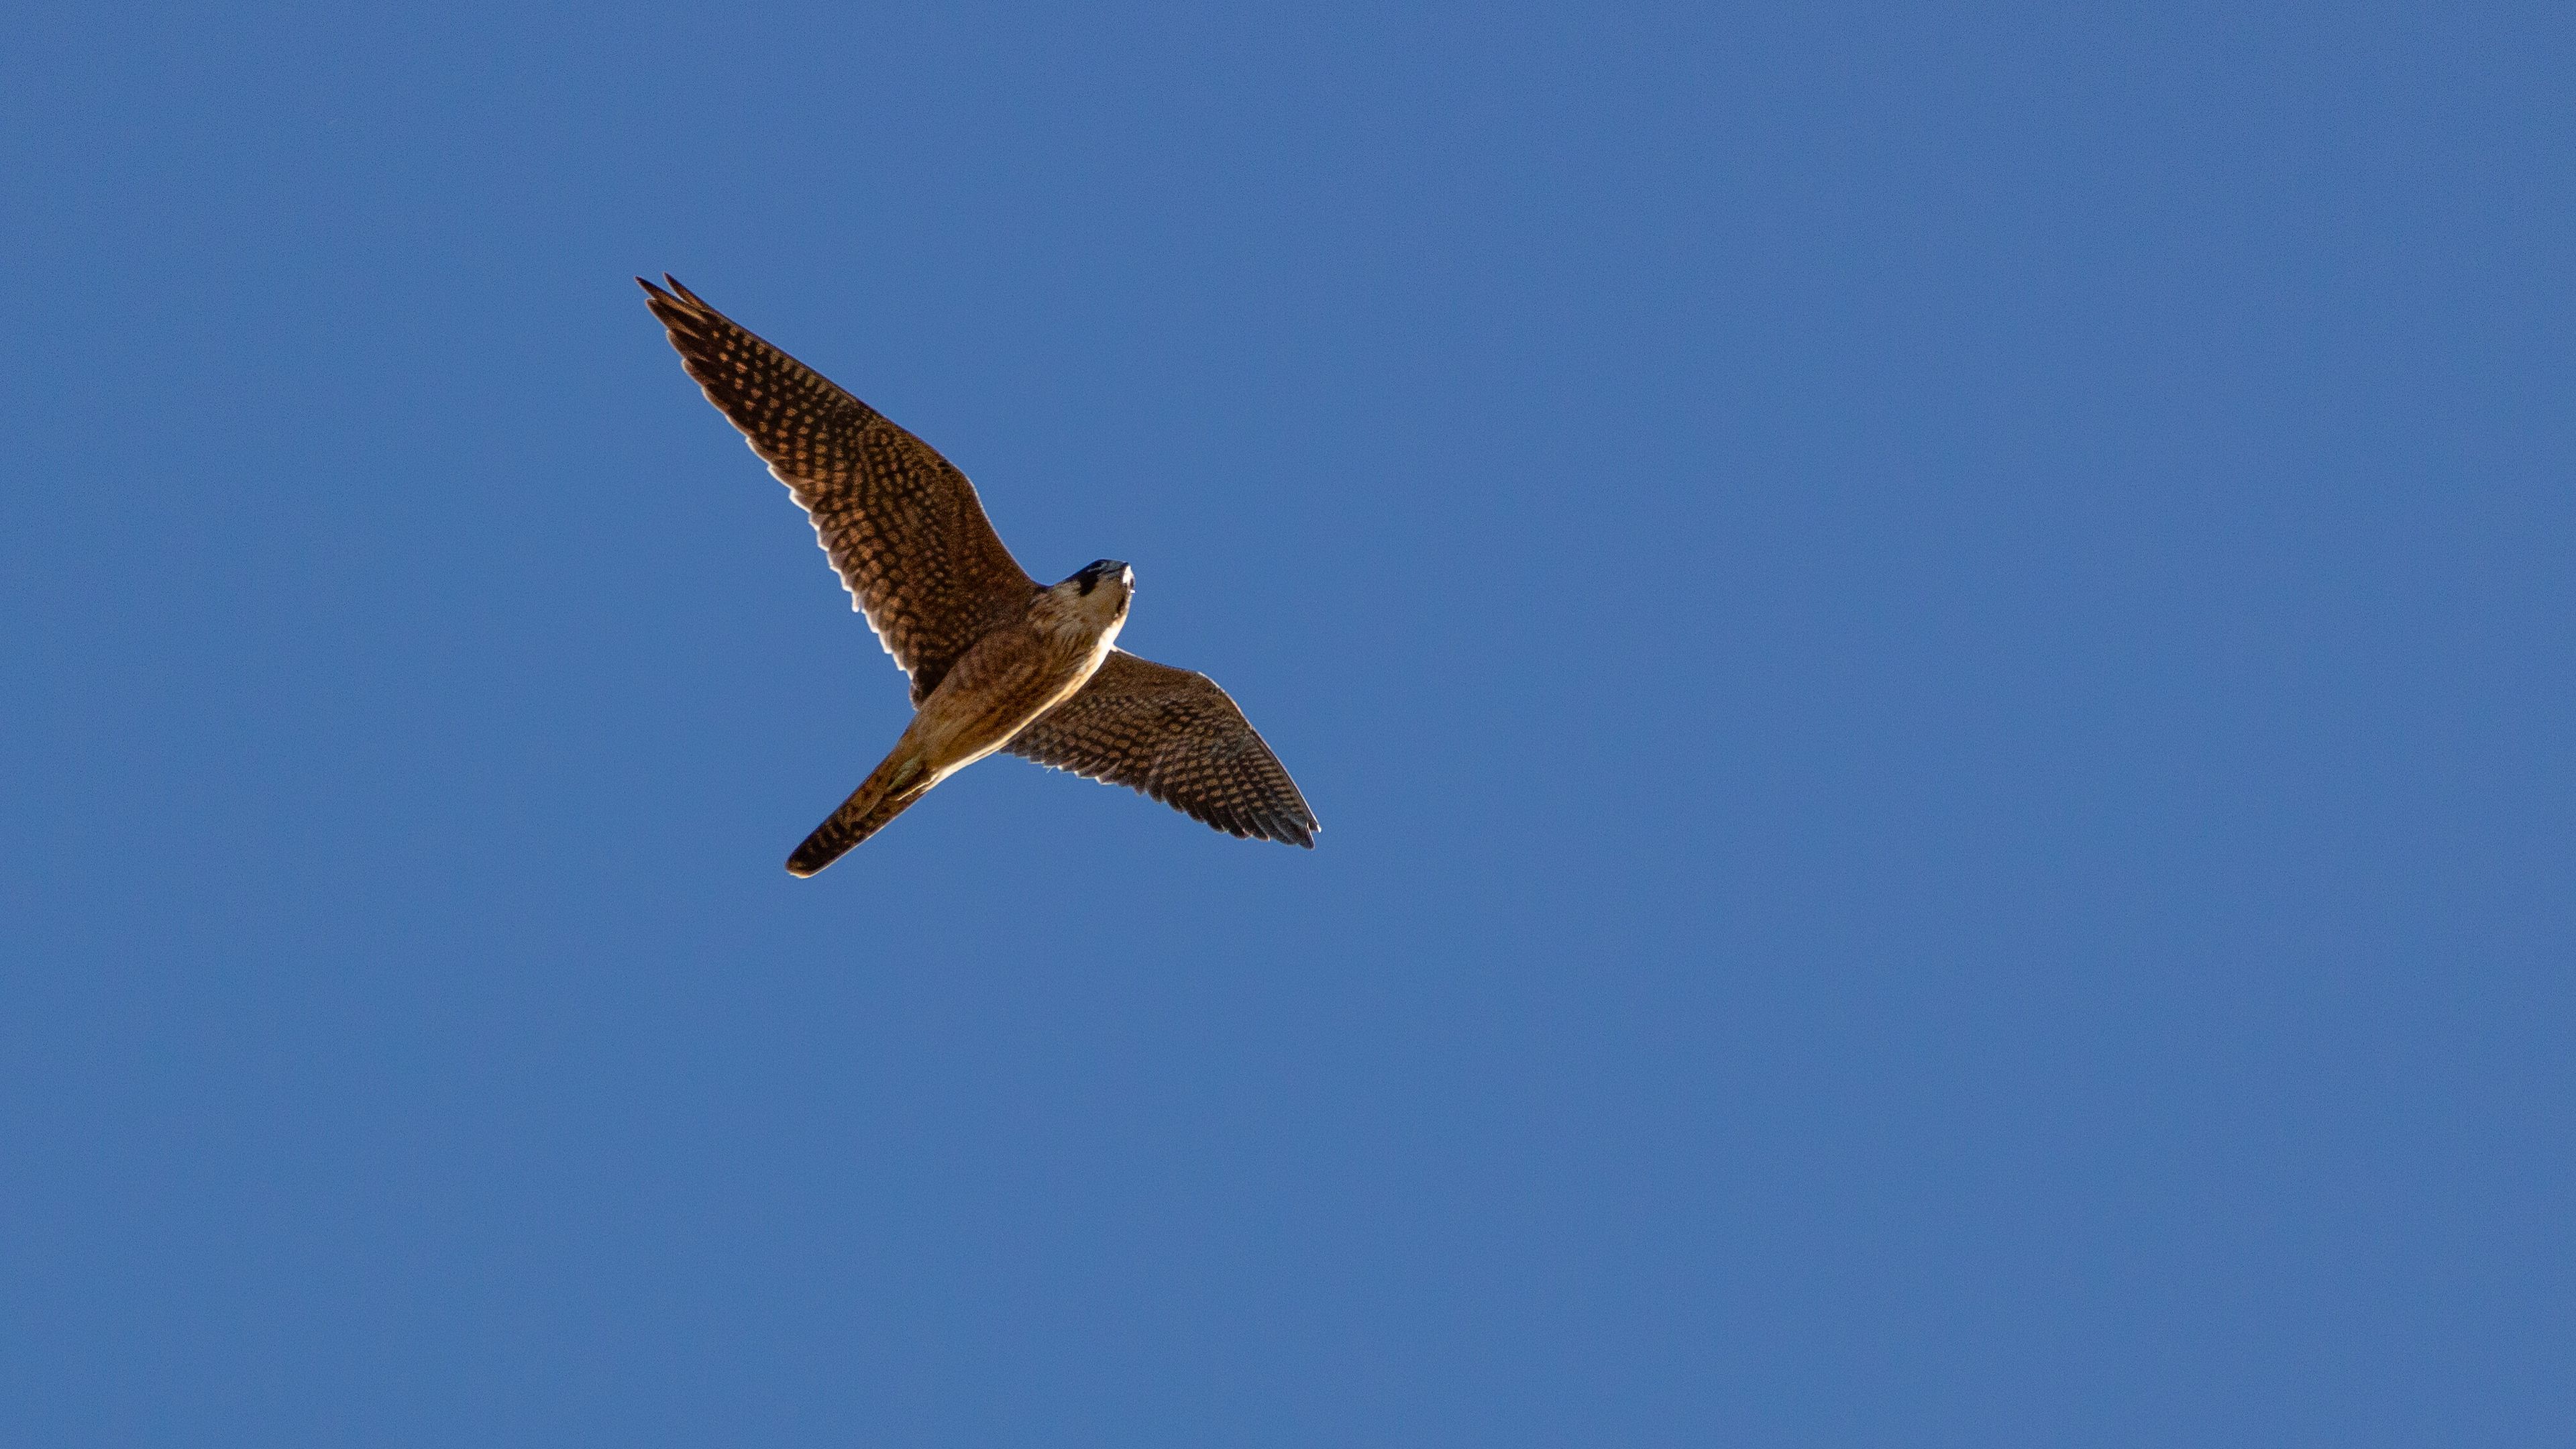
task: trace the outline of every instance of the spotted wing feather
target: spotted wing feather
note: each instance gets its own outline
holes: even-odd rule
[[[1115,650],[1081,691],[1028,726],[1006,747],[1010,752],[1045,765],[1138,790],[1224,832],[1311,848],[1320,825],[1285,769],[1230,697],[1207,676],[1149,661]]]
[[[987,630],[1020,614],[1039,587],[1015,561],[989,521],[969,480],[936,451],[844,390],[729,319],[667,276],[668,290],[638,278],[689,373],[803,507],[841,580],[889,653],[911,677],[913,702],[923,701],[951,665]]]

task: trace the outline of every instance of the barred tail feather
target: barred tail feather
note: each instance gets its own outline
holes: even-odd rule
[[[816,875],[922,797],[936,780],[927,767],[927,761],[906,743],[886,758],[851,796],[796,849],[787,862],[788,872],[801,878]]]

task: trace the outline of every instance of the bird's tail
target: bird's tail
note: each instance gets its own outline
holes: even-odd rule
[[[807,878],[821,871],[922,797],[937,782],[924,751],[907,738],[873,771],[864,783],[794,851],[787,863],[789,873]]]

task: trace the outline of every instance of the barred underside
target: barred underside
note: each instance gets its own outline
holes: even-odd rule
[[[839,577],[891,655],[911,677],[914,704],[926,698],[950,665],[988,630],[1019,617],[1038,588],[1001,542],[967,477],[932,448],[803,364],[728,319],[670,278],[668,290],[638,279],[690,374],[804,508]]]
[[[1208,677],[1113,650],[1098,672],[1075,696],[1033,722],[1004,748],[1026,759],[1139,791],[1229,834],[1312,847],[1319,823],[1287,772],[1229,696]]]

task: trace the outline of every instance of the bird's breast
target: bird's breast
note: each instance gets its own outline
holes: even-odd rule
[[[1117,629],[1067,629],[1055,620],[1026,619],[994,629],[968,650],[923,703],[914,723],[941,769],[954,769],[999,749],[1032,721],[1079,690],[1098,669],[1113,646]]]

